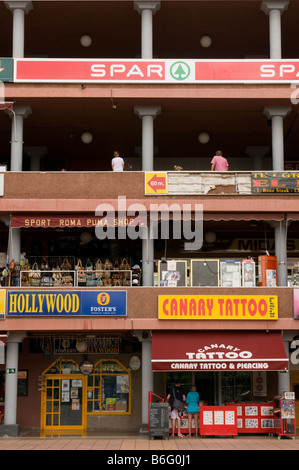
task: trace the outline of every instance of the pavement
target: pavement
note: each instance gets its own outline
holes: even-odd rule
[[[64,433],[59,435],[56,433],[52,435],[44,435],[38,431],[32,432],[21,432],[18,437],[10,437],[4,436],[0,438],[0,451],[14,451],[19,450],[26,451],[71,451],[75,450],[84,451],[94,450],[107,452],[103,453],[108,457],[112,451],[118,451],[112,455],[135,455],[144,454],[151,455],[156,452],[163,455],[176,454],[197,454],[197,451],[231,451],[266,450],[270,451],[275,450],[284,451],[299,450],[299,436],[289,437],[282,436],[281,439],[274,435],[241,435],[228,437],[224,436],[219,437],[209,436],[190,437],[186,436],[182,438],[176,437],[162,438],[158,437],[152,438],[147,434],[106,435],[94,432],[89,432],[85,435],[78,434],[78,435]]]

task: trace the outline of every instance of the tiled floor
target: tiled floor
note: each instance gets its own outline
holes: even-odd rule
[[[95,450],[118,451],[160,451],[169,452],[215,450],[299,450],[299,436],[294,439],[287,437],[283,437],[279,440],[276,436],[246,435],[240,435],[233,437],[197,437],[171,438],[167,439],[159,438],[150,439],[148,435],[107,436],[89,433],[87,436],[78,436],[70,435],[52,436],[44,437],[37,435],[21,433],[19,437],[0,437],[0,451],[5,450],[44,450],[48,451],[57,450]]]

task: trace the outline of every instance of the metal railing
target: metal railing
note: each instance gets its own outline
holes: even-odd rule
[[[132,287],[132,270],[91,270],[87,269],[73,270],[41,270],[20,270],[20,287],[84,287]]]

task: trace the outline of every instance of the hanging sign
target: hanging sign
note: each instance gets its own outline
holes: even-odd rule
[[[103,316],[126,316],[127,312],[127,295],[126,291],[74,291],[25,291],[12,290],[14,291],[8,291],[7,306],[7,317],[16,316],[20,317],[29,316]]]
[[[208,60],[170,59],[150,60],[136,59],[23,59],[15,59],[14,68],[14,82],[31,82],[66,83],[73,82],[86,83],[91,82],[146,83],[259,83],[291,83],[299,79],[299,60],[272,60],[268,59],[260,60],[218,60],[212,59]]]
[[[299,193],[299,173],[297,172],[283,171],[285,172],[253,172],[251,175],[252,189],[252,193],[260,193],[258,194],[273,193],[285,194],[292,193]]]
[[[158,318],[172,320],[211,320],[215,319],[228,320],[278,320],[278,309],[277,296],[217,296],[209,295],[211,296],[188,295],[184,296],[176,295],[160,295],[158,302]]]

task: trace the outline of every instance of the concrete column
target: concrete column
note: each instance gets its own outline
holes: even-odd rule
[[[154,165],[154,120],[161,112],[161,107],[155,106],[139,106],[134,108],[134,112],[142,119],[142,171],[153,171]]]
[[[152,222],[148,216],[148,225],[147,232],[146,236],[142,240],[142,285],[145,286],[150,287],[154,285],[154,238],[153,231],[154,229],[153,224],[156,222]]]
[[[154,119],[161,111],[161,107],[151,107],[142,106],[133,108],[135,112],[142,120],[142,171],[153,171],[154,167],[154,128],[153,123]],[[142,239],[142,286],[153,286],[154,266],[154,240],[152,233],[153,228],[149,220],[147,235]]]
[[[291,391],[290,388],[290,375],[289,371],[284,372],[280,371],[279,373],[278,371],[278,394],[281,394],[285,392]],[[283,339],[286,352],[288,358],[290,357],[289,348],[289,344],[292,340],[294,335],[294,332],[284,332],[283,335]]]
[[[12,56],[15,58],[24,58],[24,19],[25,15],[33,8],[32,2],[28,1],[6,1],[5,4],[8,9],[13,12],[13,52]]]
[[[280,222],[276,222],[274,227],[275,233],[275,255],[277,258],[277,286],[283,286],[287,287],[287,222],[288,221],[284,220]]]
[[[20,262],[21,252],[21,229],[19,228],[10,228],[9,238],[8,251],[8,259],[9,263],[13,258],[17,264]]]
[[[33,146],[31,147],[26,147],[25,146],[24,151],[30,158],[30,171],[40,171],[40,162],[43,157],[47,154],[47,147]]]
[[[153,15],[160,9],[161,1],[134,1],[134,7],[141,15],[141,59],[153,59],[153,37],[152,33],[153,25],[152,27],[153,19]]]
[[[23,120],[27,118],[31,114],[32,110],[29,106],[24,106],[18,105],[14,107],[14,114],[8,113],[12,118],[11,144],[11,171],[22,171],[23,149]]]
[[[283,123],[283,119],[290,113],[291,109],[290,107],[266,107],[263,112],[272,123],[272,169],[275,171],[284,171],[284,146]]]
[[[152,359],[152,341],[151,332],[147,331],[140,331],[134,333],[142,343],[142,419],[141,430],[147,431],[148,427],[148,400],[149,392],[153,392],[153,375],[151,359]]]
[[[2,429],[0,428],[0,433],[12,436],[18,435],[17,414],[17,386],[18,366],[19,344],[26,336],[26,332],[14,332],[9,334],[7,339],[6,362],[5,392],[5,406],[4,425]]]
[[[265,13],[269,15],[269,27],[270,49],[270,59],[280,59],[282,54],[281,51],[281,15],[288,7],[290,1],[263,1],[261,7],[261,8]]]
[[[259,171],[263,170],[263,159],[267,154],[269,151],[269,147],[267,146],[250,146],[246,147],[245,151],[248,156],[252,158],[252,169],[255,171]]]

